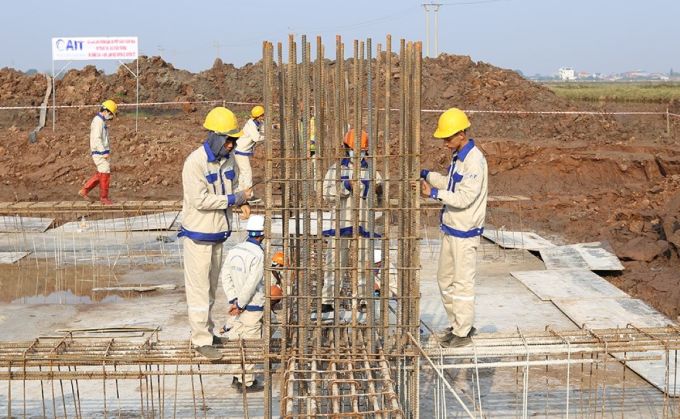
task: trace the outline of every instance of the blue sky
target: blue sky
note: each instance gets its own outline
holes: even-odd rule
[[[239,66],[261,59],[261,40],[286,41],[288,33],[305,34],[311,39],[320,34],[333,55],[335,34],[342,35],[346,42],[372,37],[374,44],[383,43],[386,32],[393,35],[393,45],[398,45],[398,39],[425,40],[425,16],[421,1],[354,0],[334,1],[281,0],[239,1],[143,1],[118,0],[109,2],[75,1],[3,0],[0,18],[0,34],[3,44],[0,54],[0,67],[8,66],[24,70],[35,68],[41,71],[51,69],[50,38],[65,36],[138,36],[142,55],[159,55],[179,68],[197,71],[209,68],[218,54],[226,62]],[[443,4],[439,14],[439,52],[466,55],[505,68],[518,69],[528,75],[554,73],[559,67],[570,66],[579,71],[610,73],[638,69],[656,72],[680,71],[680,46],[677,21],[680,16],[680,0],[570,0],[437,0]],[[93,63],[110,72],[118,63],[97,62],[74,62],[75,67]]]

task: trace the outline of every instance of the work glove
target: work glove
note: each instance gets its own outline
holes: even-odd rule
[[[252,188],[250,188],[243,191],[237,192],[234,194],[235,198],[234,205],[238,206],[242,205],[246,203],[248,199],[252,198],[253,194],[253,192]]]
[[[427,175],[428,175],[430,171],[426,169],[421,169],[420,174],[420,178],[421,178],[425,180],[427,179]]]

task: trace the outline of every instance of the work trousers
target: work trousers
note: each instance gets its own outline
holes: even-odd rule
[[[335,281],[335,270],[336,266],[341,267],[340,272],[341,284],[350,271],[346,268],[350,268],[349,258],[350,252],[350,240],[341,238],[338,240],[331,236],[330,241],[331,244],[326,252],[324,282],[322,289],[322,304],[333,304],[335,293],[334,287]],[[363,293],[363,288],[366,281],[366,273],[360,270],[358,280],[358,291],[361,296]],[[336,262],[335,247],[339,247],[339,259]],[[360,260],[357,266],[363,267],[364,263]],[[362,251],[358,256],[362,257]]]
[[[470,238],[461,238],[445,235],[443,237],[437,275],[442,301],[455,336],[466,337],[472,326],[474,318],[474,287],[476,276],[476,255],[480,240],[479,236]]]
[[[263,311],[253,311],[247,310],[236,316],[233,325],[228,334],[229,340],[248,339],[261,339],[262,335],[262,327]],[[244,368],[246,372],[245,376],[242,374],[235,374],[234,377],[240,382],[246,386],[252,385],[254,381],[254,375],[252,372],[255,364],[246,364]]]
[[[102,173],[110,173],[110,163],[108,158],[106,158],[102,155],[95,154],[93,155],[92,156],[93,160],[97,168],[97,172]]]
[[[239,170],[238,178],[239,188],[241,190],[249,189],[252,185],[252,170],[250,162],[250,156],[247,156],[235,154],[234,157]]]
[[[214,324],[211,314],[217,288],[222,261],[222,243],[210,244],[197,243],[188,238],[183,238],[183,246],[185,285],[185,289],[187,301],[189,322],[191,327],[191,341],[195,346],[212,345]]]

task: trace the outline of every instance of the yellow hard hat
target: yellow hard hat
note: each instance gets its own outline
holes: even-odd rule
[[[242,134],[239,128],[237,119],[233,112],[224,107],[215,107],[206,116],[203,126],[207,129],[221,135],[227,135],[231,137],[239,138]]]
[[[110,100],[105,100],[101,105],[102,108],[104,108],[109,111],[113,114],[115,115],[117,111],[117,105],[114,101],[109,99]]]
[[[265,112],[265,110],[263,106],[257,105],[258,106],[254,106],[251,111],[251,116],[254,118],[256,118],[264,114]]]
[[[450,108],[441,115],[438,122],[437,128],[433,135],[435,138],[446,139],[459,132],[468,129],[471,125],[465,113],[457,108]]]

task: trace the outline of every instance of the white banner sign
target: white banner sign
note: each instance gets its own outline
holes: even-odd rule
[[[52,38],[52,60],[132,60],[138,58],[138,37],[62,37],[60,38]]]

